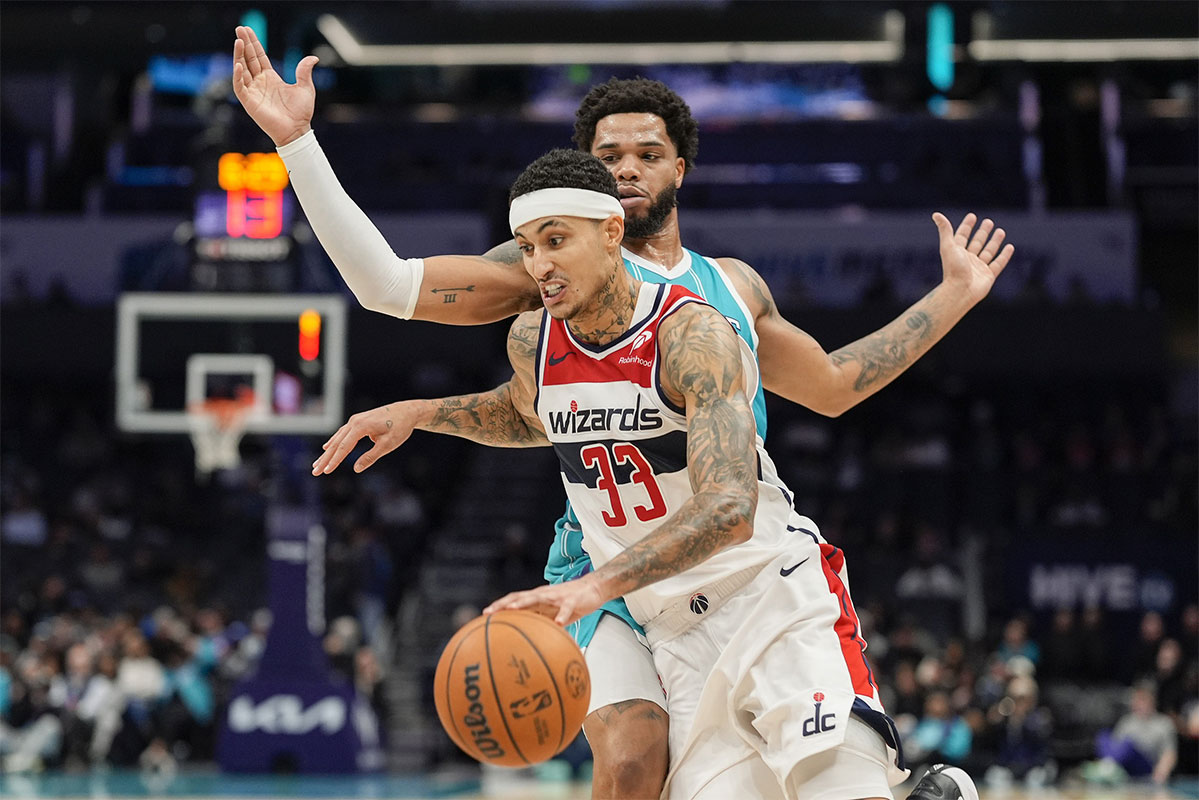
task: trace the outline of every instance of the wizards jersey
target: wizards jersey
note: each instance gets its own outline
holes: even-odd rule
[[[596,565],[602,565],[648,534],[694,496],[687,465],[687,422],[685,409],[672,402],[660,387],[659,323],[687,305],[703,301],[683,287],[645,283],[640,288],[632,326],[614,341],[600,347],[577,339],[564,322],[544,313],[537,351],[535,409],[559,460],[562,479],[571,505],[581,524],[584,548]],[[696,566],[624,596],[633,617],[640,623],[655,617],[667,603],[744,569],[767,562],[780,552],[792,509],[790,495],[779,480],[758,436],[759,494],[754,533],[748,541],[722,551]],[[742,342],[747,397],[757,391],[757,365],[749,346]]]
[[[688,250],[678,264],[669,268],[658,265],[622,249],[626,269],[637,279],[652,283],[670,283],[686,287],[723,314],[739,335],[756,354],[757,338],[750,312],[722,268],[713,260]],[[563,516],[555,525],[555,537],[548,556],[545,577],[552,584],[578,577],[591,571],[591,560],[582,545],[582,531],[578,519],[568,503]],[[598,612],[568,626],[569,630],[582,647],[588,643],[602,612]],[[766,439],[766,411],[764,395],[760,386],[751,397],[758,435]],[[634,627],[638,627],[619,598],[605,605],[604,610],[619,616]]]

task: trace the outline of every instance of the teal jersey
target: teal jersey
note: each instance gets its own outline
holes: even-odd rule
[[[632,254],[625,250],[623,254],[625,267],[633,277],[651,284],[669,283],[683,286],[696,294],[723,314],[756,356],[758,342],[751,314],[723,270],[713,260],[687,250],[685,258],[673,268],[664,268]],[[583,548],[583,534],[577,518],[568,502],[564,515],[555,524],[555,535],[544,574],[549,583],[559,583],[580,577],[592,570],[591,559]],[[633,619],[622,599],[607,602],[601,610],[570,625],[567,629],[582,647],[588,644],[604,611],[618,616],[639,632],[643,632]],[[766,434],[766,411],[764,393],[760,385],[751,402],[758,434],[764,441]]]

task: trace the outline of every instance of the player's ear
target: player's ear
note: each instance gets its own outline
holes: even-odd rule
[[[608,249],[619,248],[624,236],[624,220],[620,217],[616,215],[612,215],[605,220],[601,225],[601,229],[604,235],[605,244]]]
[[[680,156],[675,159],[676,172],[675,185],[676,189],[681,188],[686,170],[686,160]]]

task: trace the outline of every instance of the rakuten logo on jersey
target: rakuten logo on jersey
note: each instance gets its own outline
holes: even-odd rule
[[[614,430],[623,431],[637,431],[652,430],[662,427],[663,423],[660,411],[655,407],[642,408],[639,396],[634,407],[594,408],[595,409],[579,408],[576,401],[572,401],[570,411],[547,411],[551,434],[569,434],[607,432]]]

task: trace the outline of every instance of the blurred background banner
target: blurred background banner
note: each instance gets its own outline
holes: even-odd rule
[[[788,304],[835,308],[853,308],[865,300],[910,303],[924,295],[942,277],[934,226],[925,214],[859,211],[840,214],[768,211],[694,211],[681,216],[685,243],[696,252],[721,255],[730,247],[766,279],[777,300]],[[988,210],[983,213],[1001,220],[1006,230],[1020,230],[1020,257],[996,284],[990,296],[1007,300],[1077,304],[1127,305],[1136,299],[1138,284],[1136,265],[1137,236],[1134,217],[1126,211],[1048,212],[1037,214],[1006,210]],[[967,211],[939,208],[956,224]]]

